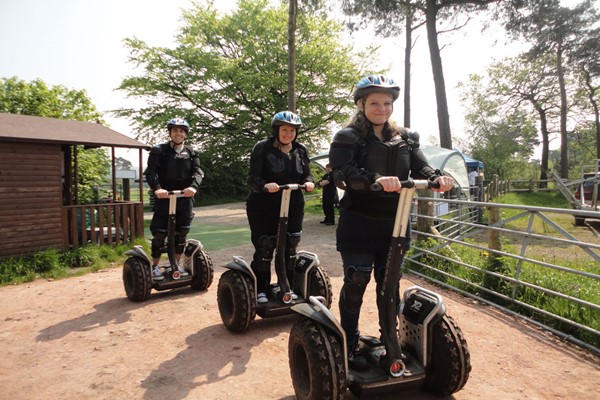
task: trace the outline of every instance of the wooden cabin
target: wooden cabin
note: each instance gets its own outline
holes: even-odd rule
[[[143,179],[139,179],[140,193],[138,201],[113,201],[101,204],[77,205],[77,173],[77,145],[87,148],[104,147],[109,148],[112,164],[112,198],[116,200],[115,148],[139,149],[139,170],[141,170],[143,149],[150,149],[147,145],[108,128],[99,123],[83,122],[4,113],[0,113],[0,258],[23,255],[39,250],[54,248],[65,250],[92,243],[128,243],[139,236],[143,236]]]

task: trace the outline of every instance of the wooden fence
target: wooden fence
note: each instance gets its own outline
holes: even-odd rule
[[[110,202],[112,203],[63,206],[63,241],[67,248],[76,248],[89,244],[125,244],[130,243],[138,237],[143,236],[144,225],[143,220],[143,203],[139,202]]]

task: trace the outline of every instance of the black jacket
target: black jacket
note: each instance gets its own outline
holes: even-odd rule
[[[148,158],[147,167],[144,173],[147,183],[154,192],[159,189],[172,190],[182,190],[188,187],[193,187],[198,191],[203,178],[204,174],[200,166],[198,153],[186,145],[180,153],[175,152],[170,141],[153,147]]]
[[[398,197],[398,193],[381,192],[370,192],[370,186],[378,178],[384,176],[396,176],[401,180],[405,180],[411,177],[415,179],[429,179],[433,180],[441,175],[440,171],[435,170],[428,164],[423,152],[419,149],[418,134],[412,134],[405,130],[399,132],[388,141],[381,142],[373,134],[365,139],[354,128],[345,128],[336,133],[331,144],[329,156],[329,161],[334,171],[336,185],[342,186],[346,191],[341,203],[342,207],[366,216],[392,218],[395,214]]]
[[[274,138],[270,137],[255,144],[252,151],[250,159],[250,169],[248,179],[248,183],[254,192],[261,194],[266,183],[274,182],[280,185],[293,183],[302,184],[315,181],[310,172],[310,162],[306,147],[296,141],[292,142],[292,149],[288,155],[273,146]]]

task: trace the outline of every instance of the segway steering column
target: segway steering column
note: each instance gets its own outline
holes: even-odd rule
[[[409,222],[413,194],[416,189],[439,188],[439,183],[425,180],[407,180],[401,182],[401,188],[398,204],[392,236],[386,262],[385,272],[377,298],[380,322],[382,329],[382,338],[386,348],[386,353],[380,360],[381,366],[387,370],[391,376],[398,377],[404,375],[405,367],[402,352],[397,332],[399,292],[399,284],[402,272],[401,267],[404,256],[407,250],[407,229]],[[382,190],[381,184],[376,183],[371,186],[371,190]]]
[[[168,191],[169,199],[168,231],[168,242],[167,253],[171,267],[172,271],[171,275],[174,280],[178,280],[182,277],[178,269],[178,266],[175,254],[175,240],[176,218],[176,212],[177,198],[184,196],[182,190]]]
[[[292,184],[288,184],[284,185],[279,185],[279,190],[282,191],[278,229],[277,235],[276,260],[275,267],[281,299],[286,305],[292,302],[292,294],[287,276],[285,255],[285,251],[287,236],[287,230],[289,215],[289,207],[292,190],[297,190],[304,189],[306,185]]]

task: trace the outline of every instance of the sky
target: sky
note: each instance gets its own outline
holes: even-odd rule
[[[115,90],[125,77],[142,73],[132,64],[127,62],[128,52],[123,43],[124,38],[137,37],[151,46],[163,46],[174,47],[174,38],[181,25],[181,11],[192,7],[192,0],[0,0],[0,77],[17,77],[25,82],[40,78],[48,85],[62,85],[75,90],[85,89],[92,102],[103,112],[135,104],[122,92]],[[472,23],[464,32],[440,36],[440,43],[443,47],[442,55],[454,146],[464,134],[463,114],[456,85],[461,81],[465,82],[471,73],[484,73],[486,68],[493,60],[518,53],[519,47],[513,44],[506,45],[502,34],[496,37],[491,33],[481,34],[479,23]],[[438,139],[437,110],[425,30],[417,32],[417,42],[413,51],[412,128],[420,132],[423,143],[429,144]],[[404,39],[397,38],[382,41],[383,49],[372,58],[375,65],[391,67],[389,75],[402,84],[403,80]],[[111,129],[131,137],[130,121],[106,114],[105,118]],[[356,41],[359,48],[375,38],[370,32],[356,34],[348,38]],[[220,0],[215,2],[226,11],[236,6],[235,0]],[[402,124],[402,103],[396,103],[394,118]],[[126,152],[116,155],[137,160],[137,152]]]

